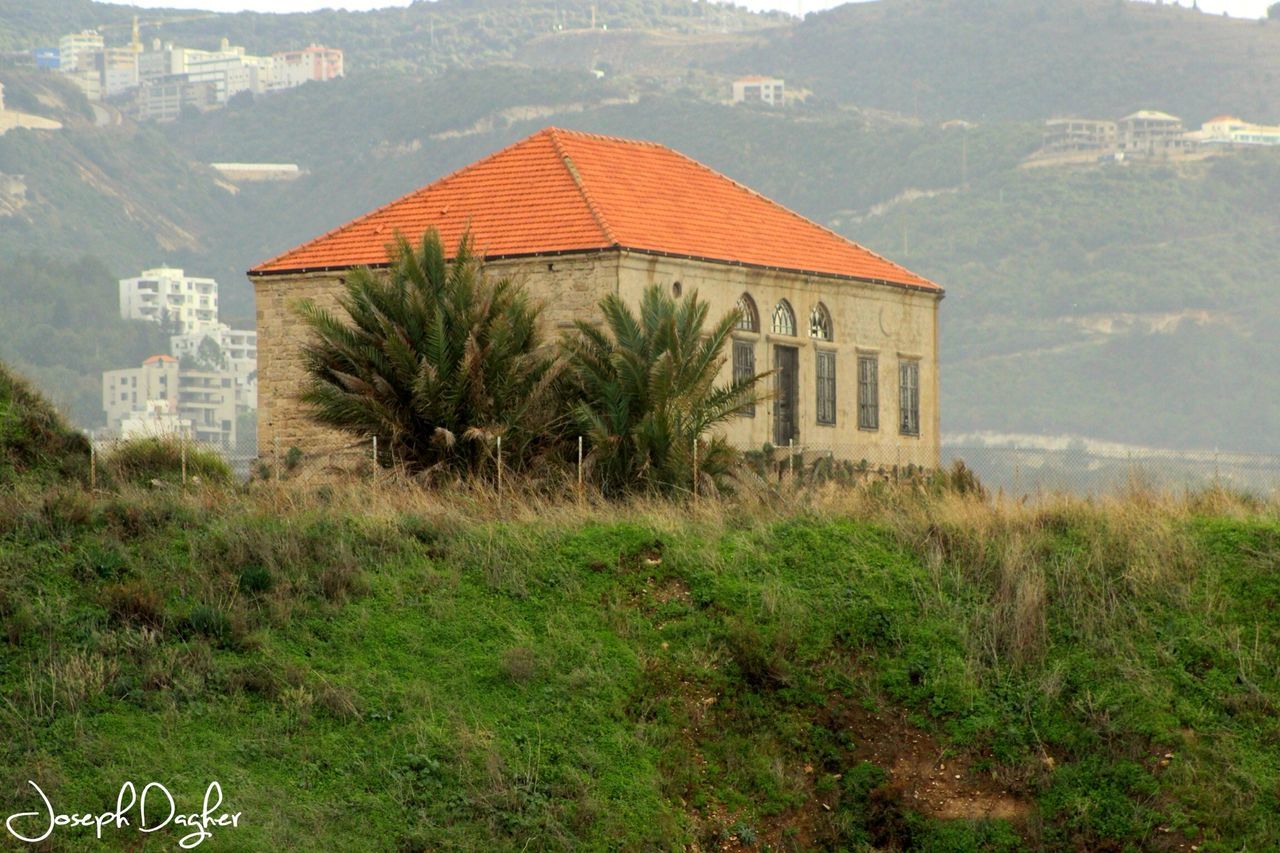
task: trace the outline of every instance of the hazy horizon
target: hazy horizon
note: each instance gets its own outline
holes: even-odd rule
[[[132,5],[144,8],[169,8],[200,9],[223,12],[245,11],[272,12],[282,13],[311,11],[328,8],[338,8],[360,11],[381,8],[409,6],[412,0],[154,0],[117,4]],[[1275,0],[1203,0],[1198,5],[1207,14],[1221,14],[1225,12],[1233,17],[1256,18],[1264,16],[1267,8]],[[800,11],[804,13],[832,8],[844,4],[845,0],[743,0],[736,4],[758,11],[779,10],[794,14]],[[1192,0],[1170,1],[1171,5],[1192,6]],[[875,0],[855,0],[855,2],[875,2]]]

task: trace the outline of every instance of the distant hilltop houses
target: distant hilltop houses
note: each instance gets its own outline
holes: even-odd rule
[[[140,120],[172,121],[185,109],[209,110],[224,106],[232,97],[243,92],[263,94],[294,88],[311,81],[325,82],[344,75],[342,50],[314,44],[301,49],[277,52],[267,56],[249,55],[242,46],[232,46],[225,37],[216,51],[183,47],[156,39],[147,47],[140,41],[136,19],[131,42],[122,46],[107,46],[103,35],[93,29],[62,36],[57,47],[36,48],[32,53],[36,67],[59,72],[75,83],[90,101],[119,100]]]
[[[1056,118],[1046,121],[1042,147],[1028,159],[1027,165],[1046,165],[1101,161],[1198,159],[1220,150],[1248,146],[1280,146],[1280,127],[1255,124],[1230,116],[1221,116],[1204,123],[1199,131],[1188,131],[1179,117],[1155,110],[1141,110],[1116,121],[1084,118]]]
[[[218,320],[218,284],[214,279],[189,276],[181,268],[159,267],[119,281],[119,311],[122,319],[161,324],[171,332],[169,352],[150,356],[140,366],[104,371],[102,380],[103,406],[109,436],[127,439],[145,436],[186,438],[229,451],[246,439],[251,442],[255,436],[241,436],[242,416],[257,410],[257,331],[233,329]]]
[[[786,96],[784,79],[761,76],[747,76],[736,79],[732,85],[732,103],[760,103],[772,106],[783,106]]]

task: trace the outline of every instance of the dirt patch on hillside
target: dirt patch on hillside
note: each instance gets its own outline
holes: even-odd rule
[[[1034,806],[1029,799],[1001,784],[992,774],[975,771],[972,757],[951,753],[934,738],[911,724],[902,712],[889,710],[873,712],[856,707],[842,707],[833,713],[831,723],[849,731],[854,739],[853,760],[870,762],[888,771],[892,788],[906,808],[940,819],[1000,819],[1020,822],[1031,814]]]

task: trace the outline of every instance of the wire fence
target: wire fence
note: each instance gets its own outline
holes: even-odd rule
[[[802,486],[833,482],[853,485],[923,479],[940,470],[951,470],[960,462],[990,491],[1015,496],[1058,493],[1104,495],[1136,483],[1160,491],[1193,491],[1217,486],[1268,498],[1280,491],[1280,454],[1089,447],[1081,443],[1060,447],[944,443],[938,453],[908,441],[885,449],[860,442],[814,442],[744,449],[739,472],[741,481],[773,487]],[[227,463],[238,481],[288,482],[304,485],[393,477],[400,472],[385,446],[380,449],[376,437],[338,437],[308,443],[305,448],[269,441],[261,452],[177,438],[172,443],[181,459],[170,460],[184,482],[201,478],[202,455],[214,454]],[[590,447],[582,438],[572,441],[562,459],[560,483],[579,492],[590,483]],[[487,450],[485,476],[500,489],[511,479],[511,462],[497,438]],[[95,440],[94,470],[132,443],[125,441]],[[695,496],[715,490],[692,477],[687,490]],[[706,444],[691,448],[695,460]]]

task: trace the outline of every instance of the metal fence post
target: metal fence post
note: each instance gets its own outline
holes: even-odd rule
[[[794,473],[795,462],[794,437],[789,439],[789,446],[788,471],[793,487],[795,484],[795,471]]]
[[[577,476],[577,488],[579,502],[583,497],[584,484],[583,467],[583,437],[579,435],[578,441]]]
[[[698,469],[699,461],[698,457],[699,443],[698,437],[695,436],[693,444],[693,454],[692,458],[693,464],[693,477],[692,490],[693,500],[696,505],[699,494],[699,471]]]
[[[185,486],[187,482],[187,440],[183,439],[180,443],[181,471],[181,480],[183,485]]]
[[[500,497],[503,487],[503,473],[502,450],[502,435],[497,436],[497,490]]]
[[[373,470],[374,475],[376,476],[377,470],[379,464],[378,449],[378,439],[376,433],[372,437],[372,448]]]

